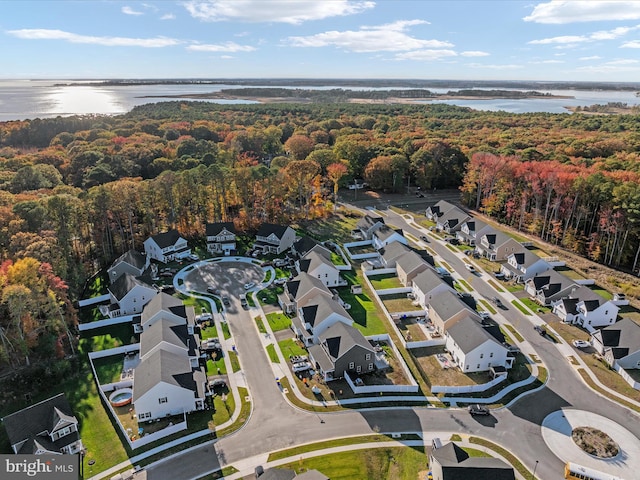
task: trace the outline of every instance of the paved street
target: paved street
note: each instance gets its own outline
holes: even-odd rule
[[[246,311],[241,308],[237,296],[242,290],[243,277],[239,276],[237,285],[229,284],[232,301],[227,317],[251,393],[253,412],[249,421],[241,430],[216,442],[194,448],[148,468],[148,478],[168,480],[196,478],[217,468],[271,451],[304,443],[372,432],[459,432],[488,438],[516,454],[531,469],[538,460],[537,477],[546,480],[558,479],[564,463],[551,452],[542,438],[540,424],[549,413],[564,407],[572,407],[597,413],[625,426],[636,436],[640,437],[640,425],[637,415],[588,389],[554,344],[536,333],[532,328],[533,323],[505,300],[506,309],[500,313],[513,324],[533,347],[550,372],[546,388],[522,398],[509,407],[493,411],[491,417],[471,417],[464,409],[436,409],[423,407],[371,409],[336,413],[314,413],[300,410],[288,404],[276,384],[270,362],[262,346],[260,336],[252,317],[259,315],[257,310]],[[474,276],[465,269],[460,259],[440,242],[434,240],[428,245],[472,285],[478,294],[490,298],[497,294],[478,276]],[[410,225],[399,215],[390,210],[385,210],[387,223],[400,227],[417,237],[422,233]]]

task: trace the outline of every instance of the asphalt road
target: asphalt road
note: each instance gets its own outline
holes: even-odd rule
[[[247,458],[304,443],[373,432],[432,432],[451,431],[484,437],[501,445],[518,456],[530,470],[538,460],[537,477],[546,480],[554,480],[560,477],[564,464],[550,451],[542,438],[540,424],[547,414],[564,407],[572,407],[594,412],[616,421],[640,438],[640,423],[637,415],[588,389],[552,342],[541,337],[533,330],[531,321],[505,300],[506,309],[501,312],[533,346],[537,353],[549,370],[549,379],[545,388],[522,398],[508,408],[494,410],[489,417],[472,417],[463,409],[437,409],[422,407],[372,409],[331,413],[302,411],[288,404],[276,384],[268,357],[261,344],[258,331],[252,318],[258,313],[241,309],[237,295],[241,292],[245,277],[238,275],[227,287],[232,299],[232,307],[228,309],[227,316],[251,393],[253,409],[250,419],[241,430],[229,436],[182,453],[147,468],[148,478],[166,480],[197,478],[205,473]],[[468,281],[479,294],[489,298],[497,295],[480,277],[473,276],[465,269],[461,260],[442,244],[434,240],[428,245]],[[387,209],[387,223],[400,227],[417,237],[422,233],[406,223],[403,218]]]

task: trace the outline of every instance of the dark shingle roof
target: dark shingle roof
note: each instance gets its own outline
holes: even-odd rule
[[[233,222],[220,222],[216,223],[205,223],[205,236],[218,236],[224,229],[231,233],[235,234],[235,227]]]
[[[176,297],[170,295],[163,292],[160,292],[145,306],[141,315],[141,322],[143,324],[159,312],[164,311],[186,318],[187,314],[186,309],[182,301]]]
[[[433,449],[431,453],[432,458],[441,465],[443,473],[443,478],[447,480],[515,480],[515,474],[513,468],[498,458],[476,457],[471,457],[461,448],[451,442],[437,449]]]
[[[321,280],[310,275],[305,272],[302,272],[292,280],[286,283],[286,288],[289,293],[294,299],[298,299],[307,293],[313,288],[318,288],[331,297],[331,293]]]
[[[263,223],[260,227],[256,235],[263,237],[268,237],[274,233],[277,238],[281,239],[285,233],[290,227],[281,225],[267,223]]]
[[[191,357],[196,354],[195,349],[197,346],[195,338],[189,334],[186,323],[181,325],[177,325],[173,322],[167,319],[162,318],[151,326],[141,335],[140,342],[140,357],[144,356],[156,346],[163,342],[171,344],[184,349]]]
[[[397,233],[398,234],[402,236],[403,236],[403,232],[402,229],[393,229],[389,227],[386,224],[375,231],[374,234],[377,238],[381,240],[385,240],[393,235]]]
[[[640,350],[640,325],[629,318],[623,318],[623,319],[613,324],[602,329],[601,332],[604,346],[615,347],[627,347],[633,352]]]
[[[119,257],[113,262],[112,267],[120,263],[126,263],[135,267],[140,270],[146,265],[146,256],[139,252],[133,249],[131,249]]]
[[[320,243],[308,236],[303,236],[293,244],[293,248],[294,248],[298,255],[303,256],[308,252],[314,247]]]
[[[574,298],[565,298],[561,300],[561,301],[564,307],[567,314],[572,314],[574,315],[578,313],[577,310],[577,305],[579,301],[578,299]]]
[[[52,443],[48,434],[40,435],[44,432],[52,432],[56,427],[60,428],[77,422],[73,414],[70,406],[64,394],[59,394],[41,402],[6,416],[2,420],[8,435],[11,445],[16,445],[23,441],[27,441],[20,449],[20,453],[34,453],[38,450],[37,442],[46,450],[58,452],[63,447],[78,440],[79,436],[77,431]]]
[[[108,289],[115,298],[119,301],[123,299],[134,287],[139,286],[143,286],[151,289],[152,287],[133,276],[128,273],[124,273],[113,283],[109,285]]]
[[[357,222],[356,227],[363,230],[368,230],[377,223],[386,224],[383,218],[379,216],[371,216],[373,215],[365,215]]]
[[[173,229],[163,233],[157,234],[151,237],[160,248],[166,248],[175,245],[179,238],[180,238],[180,234],[177,230]]]

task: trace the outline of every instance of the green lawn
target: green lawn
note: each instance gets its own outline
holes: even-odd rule
[[[224,376],[227,372],[223,356],[214,360],[209,358],[206,363],[207,367],[207,375],[210,376],[220,374]]]
[[[228,324],[227,322],[222,322],[221,325],[223,332],[224,338],[227,339],[231,338],[231,335]]]
[[[291,356],[300,356],[308,354],[294,339],[286,339],[279,342],[277,342],[284,357],[284,358],[288,358]]]
[[[233,373],[237,372],[241,370],[241,368],[237,353],[232,351],[229,351],[228,353]]]
[[[273,344],[269,344],[266,348],[269,357],[272,363],[279,363],[279,359],[275,349],[275,346]]]
[[[503,292],[504,290],[494,280],[488,280],[488,282],[495,290],[499,292]]]
[[[214,324],[209,326],[201,329],[201,336],[203,340],[213,338],[218,338],[218,333],[216,328]]]
[[[497,311],[490,303],[483,299],[479,299],[479,303],[481,304],[483,308],[492,314],[496,314],[498,312]]]
[[[265,283],[270,281],[274,273],[271,269],[267,270],[264,278],[263,281]]]
[[[515,337],[519,342],[523,342],[525,340],[524,339],[515,328],[511,325],[506,324],[505,326]]]
[[[86,352],[93,351],[105,350],[124,345],[134,344],[138,341],[130,323],[125,323],[91,330],[82,333],[79,345],[79,349]]]
[[[419,472],[426,474],[427,466],[427,458],[423,447],[395,447],[391,448],[373,448],[339,453],[300,460],[283,466],[283,468],[293,468],[298,474],[314,468],[333,480],[389,479],[398,480],[414,480],[418,478]]]
[[[377,275],[368,277],[374,289],[377,290],[387,289],[394,288],[399,288],[404,287],[398,278],[396,274],[385,274],[383,275]]]
[[[455,281],[460,284],[464,289],[467,292],[472,292],[473,290],[471,286],[464,280],[463,279],[459,279]]]
[[[407,312],[414,311],[423,309],[419,306],[414,306],[413,304],[414,300],[408,299],[405,292],[404,294],[400,294],[386,295],[380,296],[380,298],[389,313],[400,312]]]
[[[278,295],[284,292],[284,288],[281,286],[272,286],[262,290],[257,293],[258,298],[260,303],[263,305],[267,304],[272,305],[278,305]]]
[[[273,332],[275,332],[288,329],[291,325],[291,319],[282,313],[277,312],[273,312],[266,315],[269,324]]]
[[[613,294],[599,286],[595,285],[590,285],[589,288],[604,298],[608,300],[612,300],[613,298]]]
[[[307,222],[301,222],[299,226],[299,230],[317,240],[331,240],[339,244],[352,241],[351,232],[356,226],[357,222],[361,217],[361,215],[352,214],[345,210],[331,216],[325,219],[317,219]]]
[[[93,360],[93,364],[100,384],[106,384],[120,381],[123,367],[124,356],[121,354],[99,358]]]
[[[256,316],[255,318],[254,316],[254,321],[255,321],[258,327],[259,332],[264,334],[265,332],[266,334],[266,329],[262,320],[260,316]]]
[[[528,316],[532,314],[517,300],[512,300],[511,303],[522,313]]]
[[[539,314],[540,313],[549,313],[551,310],[551,308],[544,306],[542,306],[537,303],[531,299],[527,297],[523,298],[519,300],[528,308],[533,312],[537,312],[540,310]]]
[[[506,286],[507,291],[511,292],[512,293],[516,293],[524,290],[524,286],[521,284],[508,283]]]
[[[331,260],[334,265],[346,265],[346,264],[342,256],[332,251],[331,254]]]
[[[351,305],[351,309],[348,312],[354,321],[354,327],[359,329],[364,336],[386,333],[386,329],[383,322],[384,315],[376,304],[372,299],[372,295],[368,286],[364,284],[360,271],[356,271],[356,273],[350,272],[344,275],[350,284],[361,284],[363,289],[363,294],[355,294],[351,293],[350,287],[343,287],[338,290],[340,298],[345,302]]]

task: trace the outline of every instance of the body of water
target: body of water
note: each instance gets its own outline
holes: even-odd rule
[[[81,114],[106,114],[113,115],[126,113],[136,106],[148,103],[176,100],[178,98],[161,98],[162,95],[180,95],[217,92],[223,89],[242,87],[238,85],[159,85],[107,86],[99,85],[97,80],[95,86],[55,86],[56,83],[69,83],[69,81],[19,80],[0,80],[0,121],[30,119],[38,117],[43,118]],[[620,102],[635,105],[640,104],[640,97],[636,97],[634,92],[565,90],[540,90],[541,92],[574,97],[563,99],[546,98],[481,100],[469,100],[461,99],[422,101],[418,103],[442,103],[489,111],[501,110],[513,113],[544,112],[555,113],[568,113],[567,106],[584,106],[614,102]],[[351,87],[346,84],[340,87],[330,86],[303,87],[309,89],[327,89],[336,88],[370,90],[386,90],[386,88],[373,88]],[[240,104],[259,103],[254,101],[213,99],[204,101],[223,104]],[[445,93],[453,89],[434,88],[430,90],[436,93]],[[142,98],[146,96],[152,96],[157,98]],[[298,88],[289,86],[280,88]]]

